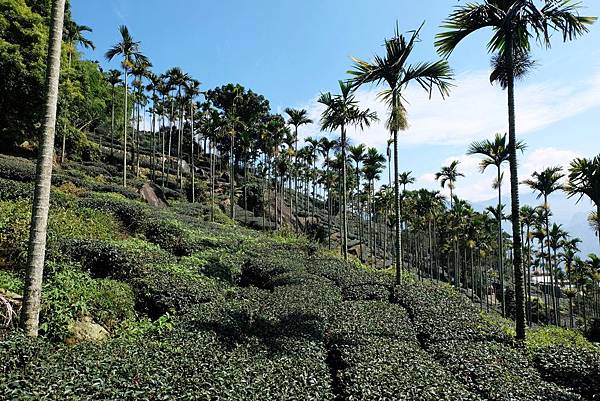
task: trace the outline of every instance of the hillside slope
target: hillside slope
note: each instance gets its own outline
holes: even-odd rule
[[[344,262],[305,239],[273,233],[259,233],[234,224],[217,209],[217,223],[206,222],[211,211],[204,205],[172,200],[170,208],[152,208],[141,202],[135,192],[118,187],[97,167],[76,165],[58,172],[54,180],[42,322],[44,338],[37,340],[25,339],[15,330],[0,332],[0,400],[474,400],[591,400],[600,398],[600,354],[576,334],[564,331],[532,331],[526,348],[515,345],[507,323],[481,313],[468,299],[450,287],[417,281],[408,274],[398,288],[386,271],[372,271],[359,264]],[[16,297],[22,288],[24,257],[32,182],[32,164],[22,159],[2,158],[0,169],[0,289]],[[99,342],[82,342],[73,337],[73,324],[89,318],[107,331],[109,338]]]

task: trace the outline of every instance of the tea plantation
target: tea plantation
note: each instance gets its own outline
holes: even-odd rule
[[[559,401],[600,399],[600,351],[576,333],[561,329],[531,329],[527,344],[518,344],[513,341],[512,323],[481,312],[469,299],[449,286],[420,281],[406,273],[402,286],[394,286],[390,273],[370,270],[358,263],[346,263],[303,238],[292,235],[261,233],[238,226],[216,209],[217,223],[208,223],[209,207],[171,199],[169,208],[154,209],[138,200],[138,195],[100,177],[111,175],[97,166],[78,165],[58,171],[53,191],[42,317],[42,337],[33,341],[13,329],[0,331],[0,400],[419,400]],[[17,296],[22,290],[34,165],[19,158],[1,158],[0,167],[0,290]],[[106,329],[109,337],[101,341],[73,341],[72,324],[86,317]]]

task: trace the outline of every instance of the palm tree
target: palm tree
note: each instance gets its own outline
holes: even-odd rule
[[[152,180],[155,181],[156,179],[156,117],[158,111],[163,112],[162,105],[159,104],[159,98],[157,94],[161,89],[162,81],[161,77],[151,72],[150,71],[147,75],[149,83],[145,89],[151,93],[152,105],[151,111],[152,115],[151,120],[152,144],[151,164],[152,168],[151,175]]]
[[[106,78],[107,82],[111,85],[112,89],[111,112],[111,159],[114,154],[114,136],[115,114],[115,90],[117,85],[123,82],[120,71],[113,69],[111,69],[107,74]]]
[[[450,191],[450,198],[451,210],[453,207],[453,200],[454,196],[453,192],[455,188],[455,184],[459,177],[464,177],[464,175],[458,171],[458,166],[461,162],[454,160],[447,166],[442,167],[440,171],[435,174],[435,179],[440,182],[441,187],[443,188],[447,185]]]
[[[412,175],[412,171],[401,172],[398,178],[398,182],[403,188],[401,197],[400,212],[400,217],[401,223],[403,220],[402,201],[406,193],[406,186],[409,185],[414,184],[416,179]]]
[[[550,248],[550,232],[549,219],[550,209],[548,203],[548,198],[550,194],[559,190],[563,189],[563,187],[559,182],[564,176],[561,167],[552,167],[544,169],[541,173],[534,172],[531,179],[524,180],[523,183],[527,185],[533,190],[538,192],[537,199],[543,197],[544,202],[543,207],[544,211],[545,229],[546,232],[548,270],[549,269],[552,288],[552,300],[555,311],[557,307],[554,286],[555,286],[552,262]],[[558,320],[554,322],[558,325]]]
[[[135,60],[143,60],[147,58],[140,52],[140,42],[134,41],[127,27],[122,24],[119,28],[121,36],[121,41],[108,50],[105,55],[106,59],[110,61],[118,55],[122,55],[122,66],[125,78],[124,81],[125,101],[124,108],[124,137],[123,160],[123,186],[127,187],[127,140],[128,118],[128,84],[129,70],[133,67]]]
[[[376,237],[374,228],[373,219],[375,214],[374,205],[374,187],[375,181],[380,179],[380,175],[383,170],[386,160],[384,156],[378,152],[376,148],[368,148],[363,164],[363,172],[368,184],[368,199],[367,203],[369,208],[368,214],[369,218],[368,224],[369,230],[369,241],[371,253],[371,260],[373,265],[375,265],[376,251],[376,246],[375,242]]]
[[[531,323],[532,319],[531,312],[531,267],[532,263],[531,256],[531,228],[536,222],[536,213],[535,209],[527,205],[523,205],[520,210],[522,224],[526,227],[525,235],[526,241],[526,260],[525,267],[526,265],[525,276],[525,290],[527,298],[526,310],[527,314],[527,320]]]
[[[365,144],[360,144],[358,145],[349,147],[349,154],[350,158],[355,164],[356,193],[355,196],[359,227],[359,241],[360,259],[363,260],[362,250],[363,240],[362,208],[362,203],[360,197],[360,173],[361,175],[360,164],[364,161],[366,150]]]
[[[69,21],[64,28],[63,35],[63,41],[67,46],[68,57],[67,80],[70,81],[70,73],[72,62],[72,55],[76,49],[77,45],[94,50],[95,46],[91,40],[85,38],[84,33],[93,31],[90,27],[83,25],[79,25],[73,21]],[[66,152],[66,124],[63,129],[62,138],[61,163],[65,162]]]
[[[480,170],[483,174],[487,168],[491,166],[495,166],[497,175],[494,185],[498,191],[498,208],[500,208],[502,195],[501,191],[503,178],[502,164],[509,162],[510,153],[507,142],[507,135],[497,133],[493,141],[488,140],[472,142],[467,151],[467,155],[481,155],[483,158],[480,163]],[[498,270],[501,277],[501,291],[504,298],[504,273],[503,258],[504,252],[502,224],[498,224]],[[520,140],[517,144],[517,149],[523,152],[525,148],[525,144]],[[503,313],[505,303],[503,297]]]
[[[517,153],[514,83],[516,54],[528,54],[531,39],[536,39],[547,48],[551,46],[550,31],[557,31],[562,34],[563,41],[572,40],[585,33],[589,30],[588,26],[594,22],[597,18],[580,16],[578,13],[583,4],[569,0],[560,1],[544,0],[543,7],[539,8],[534,0],[485,0],[481,3],[471,2],[457,8],[449,17],[442,26],[446,31],[437,35],[436,47],[442,56],[449,57],[463,39],[480,29],[491,28],[494,33],[488,44],[489,52],[499,53],[505,60],[504,67],[508,101],[509,155],[511,186],[512,223],[514,246],[513,262],[515,278],[516,336],[518,340],[525,340],[525,313],[522,283],[522,246],[519,233],[520,228]]]
[[[39,315],[41,307],[41,296],[46,247],[48,214],[49,210],[51,181],[53,162],[55,131],[60,73],[61,53],[65,7],[65,0],[53,0],[52,7],[46,75],[47,88],[44,129],[41,139],[36,171],[36,181],[33,199],[32,216],[28,249],[26,278],[20,324],[26,335],[33,337],[38,336],[39,322]]]
[[[310,124],[314,122],[308,117],[308,111],[304,109],[300,110],[290,108],[286,108],[285,112],[289,117],[287,124],[294,126],[294,166],[298,165],[298,130],[300,126]],[[294,202],[296,209],[295,215],[297,216],[298,194],[297,186],[298,186],[297,178],[297,174],[295,172],[294,185],[295,189]]]
[[[568,181],[565,189],[569,197],[578,196],[578,203],[584,195],[590,198],[596,207],[595,218],[589,220],[597,223],[591,227],[596,227],[596,232],[600,242],[600,232],[597,228],[598,215],[600,217],[600,154],[592,159],[579,158],[572,161],[569,168]]]
[[[191,79],[186,82],[185,89],[188,99],[190,103],[190,119],[191,141],[190,158],[192,185],[192,203],[196,202],[195,201],[195,190],[196,186],[195,181],[195,163],[194,156],[195,134],[194,126],[195,118],[195,98],[200,95],[200,87],[201,83],[195,79]]]
[[[396,28],[394,37],[385,41],[386,56],[376,56],[373,62],[369,62],[355,59],[354,70],[348,72],[353,76],[352,83],[357,86],[372,83],[385,83],[388,88],[381,92],[381,96],[386,102],[390,111],[390,115],[387,124],[394,142],[394,170],[395,224],[396,238],[395,245],[396,283],[401,284],[402,262],[400,228],[400,193],[398,180],[399,172],[398,143],[398,130],[405,130],[408,126],[403,94],[404,90],[412,83],[418,83],[429,95],[435,87],[444,98],[449,94],[452,71],[446,61],[428,62],[411,65],[408,61],[418,40],[421,28],[417,29],[408,39],[399,33],[400,29]]]
[[[334,139],[332,140],[325,137],[321,137],[320,141],[318,146],[322,156],[324,157],[325,173],[326,173],[323,177],[323,182],[326,184],[331,184],[332,180],[332,177],[330,177],[330,155],[333,150],[338,146],[338,141]],[[328,222],[328,248],[331,249],[331,213],[332,201],[331,195],[330,191],[327,198],[328,200],[327,208]],[[330,185],[326,185],[328,189],[332,187]]]
[[[182,91],[191,77],[179,67],[175,67],[168,70],[166,73],[173,89],[176,90],[176,104],[180,105],[179,116],[179,123],[177,147],[177,179],[178,177],[181,190],[183,186],[183,175],[181,169],[181,157],[183,134],[183,124],[186,102],[183,102]],[[169,152],[171,149],[171,143],[169,143]],[[170,141],[171,139],[171,134],[170,135]],[[172,109],[173,111],[174,105]]]
[[[368,109],[362,110],[358,107],[358,103],[354,95],[352,85],[343,81],[339,81],[340,94],[336,95],[329,93],[323,93],[317,101],[326,106],[321,117],[321,123],[322,129],[331,131],[340,130],[341,134],[340,146],[341,150],[342,166],[342,253],[346,261],[348,257],[347,252],[347,237],[348,233],[347,222],[347,170],[346,166],[347,162],[347,136],[346,128],[349,126],[358,126],[362,129],[370,126],[371,122],[376,121],[377,117],[376,113]]]
[[[145,87],[142,80],[150,73],[150,69],[152,66],[148,59],[137,58],[135,61],[131,69],[131,73],[134,78],[132,85],[137,91],[134,95],[134,103],[133,107],[134,111],[135,126],[132,157],[135,164],[135,172],[139,177],[140,159],[140,135],[141,111],[140,109],[146,100],[144,93]]]

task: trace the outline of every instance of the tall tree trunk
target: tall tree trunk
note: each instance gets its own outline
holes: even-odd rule
[[[548,266],[548,270],[550,278],[550,282],[551,290],[550,295],[553,309],[552,318],[557,326],[558,324],[558,309],[555,288],[554,272],[554,268],[552,258],[551,248],[550,244],[551,240],[549,228],[549,214],[550,212],[548,202],[547,195],[544,195],[544,202],[546,234],[546,245]]]
[[[126,187],[127,185],[127,137],[128,115],[128,70],[126,66],[124,69],[125,80],[124,83],[125,96],[124,111],[124,137],[123,158],[123,186]]]
[[[110,153],[111,159],[114,155],[114,136],[115,116],[115,86],[114,84],[112,88],[111,115],[111,149]]]
[[[54,149],[55,132],[60,74],[61,52],[65,6],[65,0],[55,0],[52,4],[50,39],[47,59],[46,82],[47,93],[46,97],[44,127],[41,138],[36,171],[36,183],[33,201],[27,262],[27,271],[20,325],[28,336],[37,337],[39,328],[39,316],[41,305],[41,297],[47,235],[47,228]]]
[[[191,166],[192,188],[192,203],[196,202],[195,201],[195,171],[194,148],[194,102],[192,98],[190,110],[191,120],[191,147],[190,152],[191,152],[190,156]]]
[[[209,146],[211,148],[209,152],[210,154],[210,170],[211,192],[211,207],[210,216],[211,222],[214,222],[215,197],[215,159],[216,155],[215,154],[215,148],[212,140]]]
[[[348,256],[347,239],[348,235],[347,220],[347,177],[346,154],[346,131],[344,126],[342,124],[341,130],[341,134],[342,146],[341,150],[342,154],[342,219],[342,251],[344,260],[348,261]]]
[[[501,209],[502,205],[501,196],[501,167],[497,165],[497,173],[498,195],[498,211],[497,209],[498,217],[498,266],[500,277],[501,305],[502,303],[502,316],[506,318],[506,308],[505,285],[504,260],[503,232],[502,225],[502,214]]]
[[[511,213],[513,237],[513,246],[514,250],[513,265],[515,284],[515,305],[516,339],[525,341],[525,315],[523,281],[522,245],[519,233],[520,227],[519,183],[518,174],[516,131],[514,83],[513,42],[513,38],[512,34],[508,34],[506,40],[506,62],[508,69],[508,103],[509,125],[509,157],[511,180]]]
[[[395,278],[396,284],[400,285],[402,282],[402,276],[401,278],[403,268],[402,263],[401,244],[402,242],[400,226],[400,201],[399,180],[398,178],[399,174],[398,143],[398,132],[395,128],[392,132],[394,147],[394,189],[395,225],[396,236],[395,243],[395,255],[396,271]],[[396,105],[394,96],[394,103],[391,109],[395,109]]]
[[[140,170],[139,172],[140,166],[140,130],[141,110],[140,106],[142,101],[138,101],[136,107],[137,112],[136,125],[136,130],[134,143],[135,157],[135,173],[139,178]]]
[[[151,174],[152,180],[154,183],[156,180],[156,112],[153,106],[152,115],[152,124],[151,128],[152,132],[152,157],[151,162],[152,170]]]
[[[232,132],[230,139],[230,156],[229,154],[230,160],[230,216],[233,221],[235,218],[235,207],[234,203],[235,193],[235,171],[234,152],[234,148],[235,144],[234,143],[235,137]]]

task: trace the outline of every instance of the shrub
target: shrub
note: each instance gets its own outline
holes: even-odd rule
[[[22,277],[12,271],[0,270],[0,289],[8,290],[8,291],[19,294],[23,294],[22,293],[24,286],[24,281]]]
[[[215,281],[188,270],[179,268],[175,265],[163,266],[145,269],[144,273],[130,280],[136,294],[137,310],[142,312],[155,319],[167,313],[177,312],[191,306],[219,299],[224,287]]]
[[[100,278],[113,278],[121,280],[126,280],[142,274],[144,267],[154,264],[168,264],[173,262],[173,257],[158,247],[141,240],[130,239],[126,241],[111,241],[77,240],[66,241],[61,244],[59,251],[66,257],[81,264],[84,269],[90,272],[93,277]]]
[[[129,232],[135,232],[143,226],[148,215],[148,209],[138,203],[131,202],[119,197],[111,196],[95,196],[82,199],[79,202],[80,207],[88,208],[105,212],[111,214],[117,218]]]
[[[66,239],[89,239],[93,238],[106,240],[115,238],[120,231],[120,226],[110,216],[88,209],[73,210],[59,207],[53,209],[49,216],[48,229],[48,243],[50,248],[54,247],[57,243]],[[29,236],[29,229],[31,218],[31,204],[27,201],[22,200],[13,202],[0,202],[0,258],[4,258],[10,266],[23,266],[26,260],[27,245]]]
[[[272,288],[270,281],[274,277],[291,272],[302,272],[305,268],[305,262],[292,253],[286,252],[273,252],[270,254],[252,255],[242,267],[241,271],[240,286],[255,286],[259,288]]]
[[[29,235],[29,226],[31,213],[31,209],[29,205],[26,201],[18,201],[16,202],[0,202],[0,258],[9,266],[21,266],[26,262],[27,242]]]
[[[27,182],[35,181],[35,165],[32,161],[22,158],[3,155],[0,155],[0,178],[18,181]]]
[[[25,199],[31,199],[33,195],[34,188],[34,184],[30,182],[25,182],[27,183],[1,178],[0,179],[0,201],[16,200]]]
[[[462,340],[477,341],[489,339],[504,342],[510,342],[511,338],[504,331],[502,327],[482,317],[477,307],[473,305],[469,299],[448,285],[438,285],[431,283],[407,282],[402,286],[398,287],[396,293],[396,300],[408,310],[419,338],[426,347],[439,342]]]
[[[183,224],[176,220],[163,218],[150,218],[145,221],[143,228],[144,235],[148,241],[155,244],[177,256],[189,256],[193,253],[192,245],[187,232]]]
[[[44,298],[42,307],[40,328],[45,335],[53,338],[64,339],[69,335],[68,326],[70,322],[88,316],[109,330],[113,329],[122,321],[135,318],[133,293],[130,287],[123,283],[107,279],[95,280],[88,274],[71,265],[51,265],[50,268],[53,272],[45,282],[44,287]]]
[[[500,343],[490,342],[481,342],[477,343],[462,341],[451,341],[453,342],[438,343],[432,349],[436,357],[445,368],[462,381],[469,390],[479,393],[486,399],[492,401],[506,401],[578,400],[580,397],[543,381],[537,371],[530,366],[525,355],[512,348]]]
[[[237,284],[240,278],[242,265],[244,264],[245,258],[240,252],[232,252],[220,249],[208,249],[203,251],[194,253],[192,257],[185,257],[181,259],[181,264],[195,267],[201,273],[209,277],[216,278],[231,284]]]
[[[406,312],[401,306],[379,301],[345,301],[335,310],[331,330],[335,338],[347,341],[357,338],[374,337],[412,342],[416,344],[416,336]]]
[[[535,366],[540,372],[544,379],[572,389],[578,393],[592,400],[600,399],[600,350],[588,349],[570,346],[553,346],[540,349],[533,355],[533,362]]]
[[[484,400],[468,390],[447,373],[421,349],[414,343],[374,337],[351,345],[341,345],[333,349],[338,356],[339,380],[341,389],[347,400],[388,400],[429,401],[446,400],[451,401]]]
[[[353,265],[335,257],[321,255],[323,256],[310,257],[307,268],[309,272],[322,276],[332,281],[341,288],[345,300],[388,300],[390,297],[391,281],[388,275],[377,272],[372,272],[360,269]]]

